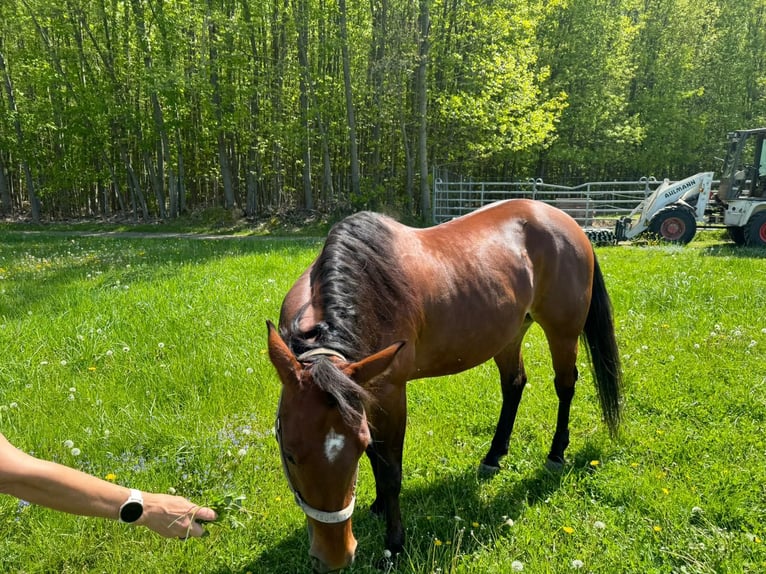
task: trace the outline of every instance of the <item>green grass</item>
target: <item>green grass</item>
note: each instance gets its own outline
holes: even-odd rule
[[[625,421],[619,441],[611,441],[600,419],[588,368],[581,357],[582,379],[573,405],[569,463],[559,475],[542,468],[555,422],[556,403],[547,351],[540,329],[531,329],[524,348],[529,381],[503,471],[490,480],[478,480],[475,470],[491,439],[499,408],[499,384],[491,363],[458,376],[411,382],[402,500],[408,547],[394,572],[508,573],[521,564],[525,572],[568,572],[581,561],[588,572],[759,572],[766,569],[766,479],[764,433],[766,426],[766,252],[733,247],[710,234],[686,247],[626,246],[596,249],[613,301],[626,379]],[[281,470],[272,428],[279,386],[265,351],[266,319],[277,320],[281,300],[292,282],[317,253],[320,243],[312,240],[224,239],[213,241],[28,235],[5,229],[0,236],[0,428],[19,448],[140,489],[177,492],[203,504],[244,495],[243,505],[209,528],[210,537],[181,543],[109,521],[67,516],[0,496],[0,572],[123,572],[288,573],[309,571],[304,517],[293,503]],[[383,525],[367,512],[375,493],[369,465],[362,460],[354,525],[360,548],[352,572],[372,572],[383,550]],[[73,457],[67,439],[82,452]]]

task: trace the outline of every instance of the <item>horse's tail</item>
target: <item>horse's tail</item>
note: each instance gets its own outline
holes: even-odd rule
[[[611,303],[598,262],[594,254],[594,270],[591,301],[583,332],[583,338],[586,342],[603,416],[611,435],[616,437],[621,417],[622,371],[615,334]]]

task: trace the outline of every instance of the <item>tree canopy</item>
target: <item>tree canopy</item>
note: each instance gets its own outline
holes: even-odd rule
[[[726,131],[763,126],[766,115],[766,0],[373,0],[366,2],[315,0],[1,0],[0,5],[0,214],[27,215],[33,219],[118,214],[146,219],[167,218],[211,206],[242,210],[252,216],[275,209],[344,210],[369,207],[428,217],[431,170],[439,166],[476,178],[524,179],[537,176],[558,183],[647,176],[681,178],[701,169],[717,171]]]

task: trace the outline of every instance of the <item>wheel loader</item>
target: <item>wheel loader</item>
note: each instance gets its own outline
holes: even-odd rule
[[[701,172],[680,181],[672,183],[666,180],[628,215],[617,222],[615,231],[616,241],[632,240],[640,235],[655,236],[665,241],[683,244],[692,241],[698,227],[727,229],[730,238],[739,245],[766,247],[766,128],[733,131],[727,135],[728,145],[717,190],[712,190],[714,172]]]

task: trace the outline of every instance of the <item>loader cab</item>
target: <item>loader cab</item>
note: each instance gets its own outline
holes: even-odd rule
[[[724,162],[717,195],[720,200],[724,202],[741,198],[766,198],[766,146],[763,142],[766,138],[766,128],[750,130],[741,130],[729,133],[727,137],[728,141],[727,153]]]

